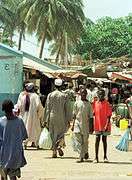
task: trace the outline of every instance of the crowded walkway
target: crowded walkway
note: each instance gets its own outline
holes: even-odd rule
[[[70,135],[66,135],[66,142],[65,155],[64,157],[55,159],[51,158],[52,152],[53,151],[43,150],[37,150],[32,148],[29,150],[25,151],[25,154],[28,162],[28,166],[25,166],[22,170],[23,178],[22,176],[21,180],[58,180],[59,179],[64,180],[62,179],[69,180],[94,180],[98,179],[101,180],[105,180],[109,177],[109,180],[127,180],[132,179],[132,169],[131,167],[132,163],[132,159],[131,152],[121,152],[116,150],[115,147],[118,142],[120,138],[120,136],[116,136],[112,135],[108,137],[109,151],[110,152],[109,157],[109,163],[103,163],[103,147],[101,144],[100,149],[100,163],[95,163],[97,164],[91,163],[94,158],[94,145],[95,137],[94,135],[90,135],[89,142],[89,152],[90,158],[88,161],[79,164],[75,162],[78,160],[78,153],[74,152],[71,146],[70,139]]]
[[[121,138],[119,135],[124,132],[116,133],[119,129],[113,121],[112,108],[114,113],[113,103],[111,105],[102,86],[94,87],[93,93],[91,90],[92,97],[90,102],[87,98],[87,89],[80,84],[80,89],[72,96],[76,100],[75,105],[69,98],[70,96],[63,90],[62,92],[63,84],[62,79],[55,79],[55,90],[49,94],[44,109],[42,106],[39,96],[36,94],[33,83],[26,83],[23,91],[20,95],[18,101],[18,109],[15,109],[12,102],[8,100],[11,104],[10,108],[7,112],[5,108],[1,109],[5,112],[5,116],[0,120],[0,125],[3,130],[0,137],[2,143],[8,132],[3,133],[9,124],[15,122],[15,119],[21,120],[25,125],[25,134],[27,132],[28,137],[21,138],[21,147],[24,140],[23,145],[25,148],[26,159],[28,163],[27,167],[23,166],[27,163],[15,167],[14,170],[10,164],[7,169],[5,165],[1,168],[4,174],[1,178],[1,180],[8,180],[3,177],[5,176],[9,176],[11,180],[16,180],[16,177],[26,180],[28,178],[36,180],[47,179],[88,179],[92,177],[94,179],[103,177],[104,178],[109,175],[111,179],[116,178],[120,178],[120,176],[124,176],[126,178],[132,175],[129,167],[132,163],[131,155],[129,151],[127,153],[116,150],[116,146]],[[16,141],[9,140],[9,136],[7,136],[6,140],[13,142],[15,148],[17,145],[17,134],[14,130],[11,137],[15,137]],[[6,155],[10,157],[9,153],[6,154],[8,147],[1,143],[1,148]],[[38,126],[40,130],[38,135],[32,134],[34,138],[30,138],[30,132],[36,132]],[[22,177],[15,172],[22,167],[24,167]],[[131,111],[130,97],[127,101],[128,107]],[[11,155],[12,159],[19,160],[12,153]],[[2,123],[4,117],[6,118],[5,125]],[[131,128],[131,120],[124,131],[127,127]],[[22,114],[22,106],[26,115],[26,116]],[[8,158],[5,163],[9,163],[11,158]],[[16,173],[11,175],[8,173],[12,171]],[[43,143],[39,143],[42,136]],[[82,166],[76,164],[84,162]],[[46,128],[48,133],[43,133]],[[49,147],[49,141],[51,141],[51,146]],[[129,148],[125,148],[127,152]],[[16,131],[17,133],[17,127],[15,127]],[[128,137],[126,143],[127,143],[129,138]],[[111,124],[113,125],[111,130]],[[20,101],[20,96],[21,98],[21,104]],[[4,107],[4,102],[2,106]],[[34,113],[36,113],[36,117]]]

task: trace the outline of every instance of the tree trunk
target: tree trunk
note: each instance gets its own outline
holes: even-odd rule
[[[10,36],[10,44],[9,42],[10,47],[13,47],[13,33],[11,33]]]
[[[22,38],[23,35],[22,30],[21,30],[19,34],[19,39],[18,46],[18,50],[21,50]]]
[[[72,63],[72,56],[70,52],[69,54],[70,58],[68,62],[69,62],[69,65],[73,64]]]
[[[92,51],[90,51],[89,54],[90,65],[92,65]]]
[[[46,32],[44,32],[42,38],[41,45],[40,49],[39,58],[42,58],[44,45],[45,44],[46,36]]]
[[[63,38],[61,34],[60,44],[57,54],[55,61],[56,65],[58,62],[58,61],[60,53],[62,46],[62,44]]]
[[[68,65],[68,45],[67,32],[65,32],[65,57],[64,64],[66,68]]]
[[[62,60],[60,64],[63,65],[64,65],[64,63],[65,55],[63,54],[61,54],[61,60]]]
[[[59,57],[61,48],[61,46],[59,47],[55,60],[56,65],[58,62]]]

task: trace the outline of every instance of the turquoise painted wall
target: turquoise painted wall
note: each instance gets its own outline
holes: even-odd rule
[[[21,53],[17,52],[12,49],[7,47],[0,44],[0,106],[2,103],[4,99],[12,99],[15,104],[17,101],[18,96],[22,89],[23,79],[23,64],[22,59],[23,57]],[[0,107],[0,115],[2,114],[1,109],[1,105]]]

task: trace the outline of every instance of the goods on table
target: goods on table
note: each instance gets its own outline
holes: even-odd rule
[[[126,130],[128,127],[128,120],[124,118],[125,119],[120,119],[120,130]]]
[[[118,105],[116,109],[116,114],[121,116],[123,118],[128,118],[129,116],[128,109],[126,105],[126,104],[121,103],[119,104]]]

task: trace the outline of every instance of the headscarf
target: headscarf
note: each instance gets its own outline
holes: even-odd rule
[[[25,86],[26,91],[31,92],[34,88],[34,84],[32,83],[27,83]]]
[[[25,99],[25,111],[29,111],[30,103],[30,98],[28,92],[32,92],[34,88],[34,84],[32,83],[27,83],[25,86],[25,88],[27,92]]]

